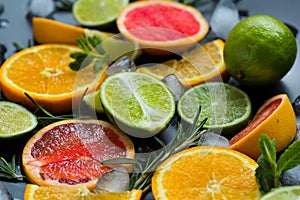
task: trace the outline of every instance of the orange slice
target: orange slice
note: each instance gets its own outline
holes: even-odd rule
[[[208,23],[201,13],[201,12],[194,8],[177,2],[169,1],[139,1],[129,4],[121,10],[117,19],[117,26],[119,30],[127,39],[138,43],[143,49],[145,51],[149,53],[161,55],[174,53],[183,51],[190,47],[205,37],[209,29]]]
[[[91,192],[85,187],[84,186],[78,187],[67,187],[45,186],[40,186],[31,184],[27,184],[26,187],[25,191],[24,200],[62,200],[64,199],[81,200],[85,199],[90,200],[100,200],[98,199],[105,200],[140,200],[142,194],[142,190],[136,190],[121,192],[113,192],[103,191],[95,193]]]
[[[45,18],[34,17],[32,20],[32,26],[33,36],[35,41],[41,44],[50,43],[74,44],[76,44],[76,40],[77,40],[79,36],[82,36],[86,34],[93,33],[103,34],[109,36],[115,35],[111,33],[97,31],[95,30],[91,30],[67,24],[53,20]]]
[[[73,60],[70,56],[71,53],[81,51],[78,47],[60,44],[45,44],[25,49],[15,54],[5,61],[1,67],[0,72],[0,81],[1,89],[4,95],[8,100],[25,105],[31,108],[35,108],[34,104],[24,95],[25,91],[43,107],[50,112],[55,113],[61,113],[70,112],[72,109],[72,102],[77,109],[77,105],[85,89],[89,88],[88,92],[93,91],[98,88],[103,79],[106,77],[105,73],[94,73],[92,64],[88,67],[79,71],[74,71],[69,68],[68,64]]]
[[[113,158],[134,158],[134,147],[132,141],[122,132],[110,123],[99,120],[64,120],[49,125],[38,131],[27,143],[24,148],[22,156],[22,162],[25,174],[31,182],[39,185],[66,186],[79,186],[83,185],[90,189],[95,188],[97,180],[100,176],[112,167],[101,165],[101,161]],[[126,165],[128,169],[131,167]]]
[[[276,143],[276,148],[277,152],[284,150],[293,140],[296,134],[296,117],[293,108],[289,99],[286,94],[279,94],[266,101],[259,109],[254,117],[250,123],[246,128],[241,131],[230,140],[230,148],[244,153],[253,158],[256,159],[260,156],[261,153],[258,146],[258,140],[261,134],[267,134],[271,139],[275,139]]]
[[[194,199],[244,199],[251,200],[258,199],[260,194],[258,188],[255,177],[255,170],[258,166],[256,162],[247,156],[236,151],[221,147],[197,146],[180,152],[172,156],[162,163],[156,170],[152,179],[152,189],[155,199],[174,200],[179,200],[183,199],[187,200]]]
[[[179,79],[183,85],[187,87],[192,86],[208,81],[227,81],[229,77],[227,73],[225,65],[223,59],[223,54],[224,42],[219,39],[212,41],[204,44],[184,53],[181,60],[177,60],[173,59],[163,63],[150,66],[146,67],[142,67],[138,69],[139,72],[146,73],[156,77],[156,78],[161,79],[170,74],[175,74]]]

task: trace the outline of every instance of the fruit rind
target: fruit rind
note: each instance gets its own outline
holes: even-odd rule
[[[258,140],[261,134],[266,134],[272,139],[276,140],[276,149],[278,153],[283,150],[292,142],[295,137],[296,133],[296,117],[293,110],[292,106],[287,95],[285,94],[279,94],[267,100],[257,112],[258,114],[262,110],[266,108],[270,103],[276,100],[280,99],[281,101],[280,105],[263,121],[246,135],[239,140],[234,142],[235,138],[233,137],[230,142],[230,149],[236,150],[241,152],[253,158],[253,159],[257,159],[261,153],[258,147]],[[276,112],[280,110],[282,112]]]
[[[122,35],[129,40],[137,42],[145,52],[156,55],[166,55],[181,52],[187,49],[201,40],[207,34],[209,29],[209,25],[207,21],[204,17],[201,12],[190,6],[185,5],[177,2],[169,1],[137,1],[130,4],[122,9],[119,13],[117,20],[117,26]],[[154,5],[152,4],[157,4],[176,7],[188,11],[193,14],[198,22],[201,26],[200,31],[196,34],[189,37],[167,42],[151,41],[140,39],[132,35],[123,24],[126,19],[126,14],[131,10],[141,7],[149,5]],[[158,27],[153,27],[156,28]]]

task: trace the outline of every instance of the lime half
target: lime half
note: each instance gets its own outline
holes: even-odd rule
[[[175,103],[174,96],[166,85],[161,81],[149,75],[136,72],[120,72],[122,73],[117,73],[110,76],[102,83],[100,90],[100,98],[104,109],[111,121],[115,123],[121,130],[132,136],[142,138],[150,137],[163,131],[167,126],[171,120],[175,112]]]
[[[100,114],[104,113],[102,105],[100,99],[100,90],[98,90],[96,91],[91,93],[84,96],[82,101],[91,109],[95,111],[96,113]]]
[[[81,25],[93,27],[94,26],[100,26],[108,24],[111,22],[115,21],[117,17],[120,10],[129,3],[129,0],[77,0],[73,5],[72,12],[74,17]]]
[[[294,186],[285,186],[277,188],[272,190],[268,193],[263,196],[262,196],[261,200],[299,200],[300,198],[300,185],[296,185]]]
[[[11,102],[5,101],[0,101],[0,138],[3,139],[12,139],[20,136],[33,130],[37,125],[38,124],[36,116],[22,106]]]
[[[221,82],[208,82],[196,86],[186,91],[183,95],[179,100],[177,110],[180,117],[185,121],[192,124],[198,110],[199,106],[201,106],[200,121],[204,120],[206,118],[208,119],[204,127],[221,133],[224,135],[233,135],[237,133],[246,126],[251,117],[251,103],[249,98],[247,94],[238,88],[234,86]]]

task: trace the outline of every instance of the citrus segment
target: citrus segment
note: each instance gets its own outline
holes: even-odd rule
[[[266,194],[262,196],[261,200],[298,200],[300,196],[300,186],[298,185],[294,185],[296,186],[290,186],[280,187],[272,190]]]
[[[99,87],[100,83],[105,77],[104,70],[99,73],[94,73],[92,64],[86,68],[77,72],[70,69],[68,65],[73,60],[70,56],[71,53],[81,51],[78,47],[60,44],[44,44],[25,49],[15,54],[5,61],[1,67],[0,72],[0,82],[2,91],[4,95],[8,100],[22,104],[31,108],[35,108],[32,102],[26,97],[24,93],[27,93],[43,107],[50,112],[57,113],[61,113],[70,112],[72,109],[72,101],[76,109],[76,107],[83,93],[86,88],[89,88],[88,93]]]
[[[283,23],[274,17],[266,15],[254,15],[241,20],[231,31],[227,37],[224,49],[224,58],[228,73],[243,85],[252,86],[264,86],[276,83],[278,81],[291,69],[296,58],[297,52],[297,45],[293,34],[289,28]]]
[[[84,185],[90,188],[94,188],[99,177],[104,173],[110,169],[110,167],[101,165],[101,161],[113,158],[125,157],[134,158],[134,148],[130,139],[122,132],[109,123],[104,121],[96,120],[66,120],[54,123],[47,126],[39,131],[29,140],[24,148],[22,160],[25,173],[31,182],[39,185],[72,186]]]
[[[258,146],[258,140],[261,134],[267,134],[271,139],[275,139],[276,143],[276,148],[277,152],[278,152],[286,148],[293,140],[296,134],[296,117],[291,104],[287,95],[285,94],[279,94],[266,101],[259,109],[250,123],[250,124],[233,137],[230,141],[230,148],[244,153],[253,158],[257,159],[261,153]]]
[[[117,19],[117,25],[120,32],[127,38],[138,43],[144,48],[143,50],[153,54],[168,54],[185,50],[199,41],[208,33],[209,26],[206,20],[198,10],[192,7],[180,3],[169,1],[139,1],[137,2],[131,3],[121,10]]]
[[[211,81],[225,81],[229,78],[224,63],[223,58],[223,54],[224,42],[219,39],[213,41],[206,43],[202,45],[198,45],[193,49],[189,51],[183,53],[182,59],[178,60],[173,59],[160,64],[158,64],[146,67],[141,67],[137,70],[140,72],[149,74],[161,79],[170,74],[175,74],[182,84],[187,87],[196,85],[204,82]]]
[[[85,186],[77,187],[67,187],[45,186],[40,186],[31,184],[27,184],[26,187],[25,191],[24,200],[62,200],[64,199],[81,200],[85,199],[90,200],[95,200],[99,199],[104,200],[138,200],[141,198],[142,192],[141,190],[135,190],[115,193],[113,192],[103,191],[95,193],[94,192],[90,192]]]
[[[0,101],[0,138],[3,139],[9,139],[13,138],[18,137],[31,131],[36,127],[38,123],[37,120],[36,116],[22,106],[19,105],[11,102],[5,101]]]
[[[200,105],[201,106],[200,121],[204,120],[206,118],[208,119],[204,127],[221,133],[224,135],[233,135],[237,133],[248,124],[251,116],[251,103],[249,98],[247,94],[238,88],[234,86],[225,83],[219,82],[208,82],[196,86],[186,91],[179,100],[178,103],[177,110],[180,117],[185,121],[192,124],[195,116]]]
[[[166,85],[161,81],[151,76],[136,72],[122,72],[109,76],[102,84],[100,88],[100,98],[105,111],[110,118],[110,120],[125,132],[130,135],[143,138],[152,136],[159,133],[166,128],[166,127],[171,120],[175,112],[175,103],[174,96]]]
[[[105,25],[116,20],[118,14],[120,10],[121,9],[129,3],[129,0],[78,0],[73,4],[72,11],[74,17],[81,25],[93,27],[94,26],[98,26]]]
[[[255,170],[258,166],[256,162],[247,156],[238,152],[226,148],[218,147],[203,146],[201,147],[194,147],[175,154],[162,163],[156,170],[152,179],[152,191],[155,199],[175,200],[184,199],[250,199],[258,199],[259,195],[258,186],[255,177]]]

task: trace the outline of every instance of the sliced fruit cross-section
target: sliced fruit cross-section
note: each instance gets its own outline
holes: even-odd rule
[[[22,159],[25,173],[30,181],[39,185],[68,186],[86,185],[89,189],[94,188],[99,177],[104,173],[110,169],[110,167],[101,165],[101,161],[113,158],[125,157],[134,158],[134,148],[130,139],[122,132],[109,123],[104,121],[96,120],[64,120],[49,125],[39,131],[29,140],[24,148]]]

